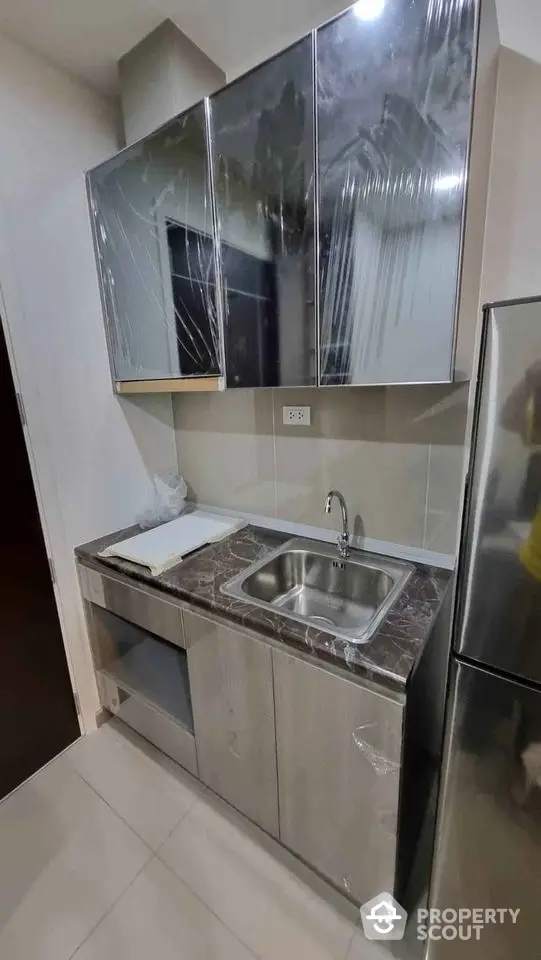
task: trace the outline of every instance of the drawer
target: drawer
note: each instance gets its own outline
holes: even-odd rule
[[[97,676],[101,702],[103,706],[197,778],[198,770],[195,739],[192,733],[177,724],[169,717],[152,707],[149,703],[123,688],[114,679],[99,670]]]
[[[81,565],[79,568],[82,591],[85,599],[98,606],[104,608],[129,621],[181,647],[185,647],[184,633],[180,608],[164,599],[152,595],[143,590]]]

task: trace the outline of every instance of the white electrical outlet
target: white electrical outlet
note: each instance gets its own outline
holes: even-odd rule
[[[283,418],[283,424],[291,426],[310,426],[311,420],[311,410],[310,406],[282,406]]]

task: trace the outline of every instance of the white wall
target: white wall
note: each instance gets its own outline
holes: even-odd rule
[[[224,85],[227,80],[222,70],[212,61],[170,20],[165,20],[119,60],[119,70],[125,138],[128,145],[147,135],[159,126]]]
[[[86,725],[91,727],[98,703],[73,558],[74,545],[132,522],[148,490],[148,473],[176,468],[170,397],[119,400],[112,393],[87,205],[83,172],[116,151],[116,115],[108,103],[32,53],[0,35],[0,309],[7,327],[16,373],[26,409],[34,469],[38,476],[41,514],[58,579],[57,593],[66,646]]]

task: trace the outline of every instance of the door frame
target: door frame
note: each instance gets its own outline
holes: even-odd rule
[[[10,253],[2,210],[0,209],[0,319],[10,365],[14,391],[17,397],[21,417],[20,421],[30,468],[38,513],[51,573],[51,586],[55,600],[71,686],[81,734],[96,729],[96,715],[84,707],[89,698],[81,695],[83,689],[87,690],[89,680],[94,684],[96,701],[98,702],[97,689],[92,667],[89,643],[81,600],[77,597],[69,610],[66,603],[67,591],[63,591],[58,582],[58,570],[61,565],[57,560],[59,551],[52,548],[53,541],[64,541],[67,548],[57,494],[52,476],[44,471],[38,472],[36,460],[35,447],[48,448],[46,433],[40,420],[32,416],[32,428],[29,422],[29,410],[39,409],[39,392],[30,375],[31,367],[30,357],[23,355],[23,351],[16,352],[9,319],[17,316],[24,322],[24,311],[18,295],[15,273]],[[31,385],[25,394],[22,384],[24,378],[19,371],[27,365],[26,383]],[[67,629],[70,621],[75,624],[75,630]],[[84,662],[86,660],[91,672],[90,677]],[[76,578],[75,562],[73,559],[73,571]]]

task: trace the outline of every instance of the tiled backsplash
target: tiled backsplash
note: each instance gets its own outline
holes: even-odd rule
[[[195,394],[174,396],[174,417],[179,467],[189,486],[191,496],[203,503],[338,530],[341,521],[335,507],[329,517],[323,513],[325,494],[333,487],[344,492],[355,534],[445,553],[454,553],[463,463],[463,445],[468,387],[439,387],[231,390],[222,394]],[[310,405],[311,427],[283,426],[282,405]]]

